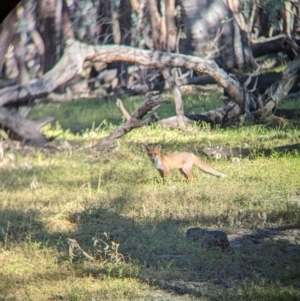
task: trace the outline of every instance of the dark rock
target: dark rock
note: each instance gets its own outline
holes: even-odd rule
[[[189,228],[186,234],[187,239],[188,239],[195,242],[196,241],[201,240],[201,241],[204,245],[211,246],[216,246],[220,247],[224,250],[228,248],[230,244],[226,234],[225,232],[218,230],[207,230],[196,227],[196,228]]]

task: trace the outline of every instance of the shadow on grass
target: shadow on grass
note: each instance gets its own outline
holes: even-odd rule
[[[95,256],[92,238],[105,232],[109,232],[112,239],[120,243],[119,252],[124,255],[128,266],[117,265],[109,271],[98,262],[90,263],[88,268],[83,262],[87,260],[83,257],[73,263],[75,267],[73,273],[79,277],[86,275],[91,275],[96,278],[101,278],[105,274],[110,277],[119,277],[122,268],[122,277],[132,277],[130,270],[132,266],[138,266],[135,277],[153,285],[157,285],[178,294],[187,294],[198,296],[213,293],[207,291],[207,284],[212,290],[219,291],[218,300],[228,300],[229,295],[234,300],[249,300],[241,297],[241,292],[253,294],[249,287],[243,284],[248,283],[255,286],[258,291],[264,288],[278,286],[279,291],[284,291],[289,299],[272,299],[276,300],[297,300],[300,296],[300,261],[300,246],[287,243],[279,244],[272,241],[262,241],[253,243],[246,234],[230,242],[239,247],[223,252],[218,249],[204,247],[199,243],[192,243],[186,240],[185,233],[191,224],[190,220],[175,219],[171,217],[139,220],[125,217],[115,211],[119,204],[128,200],[120,198],[115,200],[115,207],[93,206],[65,217],[70,222],[76,224],[76,230],[68,233],[55,232],[49,233],[39,211],[35,210],[26,211],[0,210],[0,225],[3,230],[0,243],[6,248],[23,243],[30,235],[30,242],[38,241],[47,247],[59,250],[64,255],[58,260],[62,262],[67,261],[68,251],[67,238],[75,239],[88,254]],[[9,279],[13,284],[18,282],[17,274]],[[270,297],[263,300],[270,300],[274,293],[270,291]],[[50,277],[47,273],[39,277],[44,278]],[[25,285],[29,280],[23,280],[22,285]],[[264,297],[268,294],[268,290],[264,290]],[[291,291],[283,289],[290,287]]]
[[[87,179],[82,179],[78,174],[77,170],[74,167],[74,176],[70,178],[70,170],[66,171],[66,168],[63,166],[52,165],[54,166],[34,166],[29,169],[18,168],[12,169],[2,169],[0,175],[0,191],[5,191],[10,192],[31,190],[42,186],[51,188],[52,185],[55,185],[58,189],[64,188],[64,189],[68,188],[81,187],[87,184]]]

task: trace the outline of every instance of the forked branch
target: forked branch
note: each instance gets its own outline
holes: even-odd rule
[[[162,104],[168,101],[163,100],[159,94],[156,95],[147,95],[145,100],[137,110],[133,113],[131,117],[125,109],[119,99],[118,104],[117,104],[119,108],[122,108],[126,111],[122,111],[123,115],[125,113],[127,121],[123,124],[118,127],[98,144],[95,146],[98,150],[102,151],[108,148],[115,140],[119,138],[133,129],[149,124],[151,121],[151,117],[144,120],[141,119],[155,108]]]

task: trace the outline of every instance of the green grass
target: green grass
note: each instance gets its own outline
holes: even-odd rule
[[[140,146],[145,143],[153,144],[160,143],[164,152],[189,151],[197,154],[205,159],[201,153],[202,148],[208,146],[267,148],[299,142],[300,130],[289,126],[285,130],[273,129],[260,126],[213,129],[206,125],[189,127],[185,133],[175,130],[163,130],[156,126],[137,129],[129,133],[114,144],[114,150],[102,154],[85,147],[100,140],[123,121],[115,107],[115,100],[110,99],[102,102],[94,100],[57,105],[49,104],[36,106],[30,116],[37,119],[53,114],[58,122],[45,128],[46,135],[58,137],[53,143],[59,150],[54,152],[50,149],[15,151],[16,160],[0,170],[0,300],[109,300],[300,300],[300,257],[287,255],[282,261],[284,249],[272,241],[263,243],[260,249],[249,250],[243,245],[233,253],[189,243],[185,237],[186,230],[191,227],[215,228],[229,231],[237,227],[219,218],[227,212],[234,217],[241,211],[256,215],[266,212],[268,218],[265,226],[287,227],[300,227],[300,208],[291,204],[287,201],[293,193],[300,188],[300,161],[299,152],[283,155],[274,153],[271,157],[257,156],[234,163],[230,160],[210,161],[211,165],[229,176],[225,179],[216,178],[194,169],[195,182],[189,183],[175,170],[169,183],[163,183]],[[185,96],[185,108],[192,113],[210,109],[220,105],[216,94],[204,96]],[[78,250],[73,251],[78,255],[70,260],[67,238],[76,239],[82,249],[97,260],[91,262]],[[111,256],[103,249],[104,243],[93,247],[93,237],[103,239],[113,251],[112,241],[119,242],[118,256]],[[123,101],[131,113],[142,100],[135,98],[128,98]],[[174,110],[171,104],[161,108],[160,116],[168,116]],[[240,228],[253,229],[260,225],[241,223]],[[177,258],[162,259],[159,255],[181,255]],[[112,240],[107,241],[103,234],[108,231]]]
[[[111,125],[118,125],[122,123],[121,115],[116,106],[116,98],[108,98],[106,99],[98,99],[80,100],[75,102],[39,104],[34,106],[29,116],[33,119],[36,120],[43,118],[46,116],[55,116],[56,121],[64,131],[69,130],[73,133],[77,133],[81,134],[87,129],[102,127],[107,127]],[[190,114],[195,113],[200,113],[222,105],[222,102],[217,99],[221,95],[217,93],[202,93],[197,95],[183,95],[183,100],[185,104],[185,112]],[[163,104],[157,111],[161,118],[165,118],[176,114],[174,106],[171,102],[172,99],[170,95],[166,94],[163,98],[170,101],[170,104]],[[133,113],[139,106],[144,99],[143,96],[137,96],[133,97],[128,97],[122,100],[128,112]]]

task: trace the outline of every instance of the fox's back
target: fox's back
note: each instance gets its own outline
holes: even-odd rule
[[[166,155],[161,155],[161,159],[164,164],[167,164],[170,169],[178,169],[187,164],[191,165],[192,166],[194,164],[195,160],[195,155],[191,153],[183,152],[177,152],[179,153],[174,153]]]

